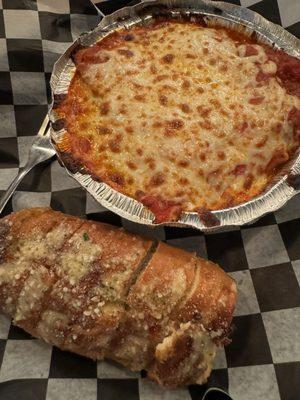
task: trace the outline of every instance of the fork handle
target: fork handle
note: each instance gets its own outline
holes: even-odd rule
[[[32,169],[33,165],[31,166],[27,166],[27,165],[24,167],[19,169],[19,171],[17,175],[13,180],[4,194],[0,199],[0,214],[1,214],[5,206],[21,181],[22,181],[26,174]]]

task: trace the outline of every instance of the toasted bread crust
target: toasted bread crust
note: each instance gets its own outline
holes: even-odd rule
[[[14,213],[0,220],[0,311],[13,318],[13,323],[35,336],[61,348],[95,359],[111,358],[134,370],[147,369],[150,377],[163,385],[174,387],[187,384],[204,382],[210,374],[216,346],[224,341],[230,326],[236,298],[235,282],[215,264],[199,259],[194,255],[162,243],[156,244],[148,240],[102,223],[86,221],[44,208],[35,208]]]

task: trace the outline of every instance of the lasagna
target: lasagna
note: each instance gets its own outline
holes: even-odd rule
[[[120,192],[141,202],[154,213],[156,222],[177,220],[181,212],[223,209],[245,202],[262,192],[284,164],[294,156],[300,142],[300,60],[260,42],[257,38],[243,31],[201,22],[156,19],[151,23],[113,32],[92,46],[79,49],[74,55],[76,70],[67,94],[55,101],[56,111],[64,126],[65,133],[59,149],[66,162],[89,173],[95,178],[106,183]]]

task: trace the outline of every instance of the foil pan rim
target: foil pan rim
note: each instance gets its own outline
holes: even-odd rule
[[[146,0],[134,6],[128,6],[118,10],[112,14],[104,17],[99,24],[92,31],[82,34],[55,63],[50,82],[52,91],[52,103],[49,110],[51,125],[51,140],[61,164],[65,167],[67,173],[89,192],[102,206],[126,219],[139,223],[152,226],[160,226],[193,227],[205,232],[213,232],[247,224],[255,221],[268,213],[276,211],[300,191],[300,185],[298,181],[296,186],[289,182],[289,176],[300,177],[300,153],[295,159],[281,174],[271,187],[263,193],[247,202],[230,208],[212,211],[210,213],[213,218],[214,223],[203,221],[196,212],[183,212],[179,220],[175,222],[154,223],[154,215],[141,203],[115,190],[105,183],[97,181],[84,170],[72,171],[65,163],[58,147],[59,142],[65,131],[54,126],[60,121],[53,108],[54,96],[66,93],[75,70],[71,57],[72,52],[80,45],[90,45],[96,42],[109,33],[119,28],[126,27],[142,21],[140,15],[148,7],[166,7],[174,12],[195,13],[203,14],[209,17],[218,18],[244,25],[257,32],[270,43],[273,43],[293,56],[300,58],[300,40],[295,37],[280,26],[273,23],[251,10],[232,4],[219,1],[201,0]]]

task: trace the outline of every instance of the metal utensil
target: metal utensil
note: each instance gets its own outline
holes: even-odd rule
[[[0,199],[0,214],[4,208],[8,201],[15,191],[17,187],[22,180],[29,171],[36,165],[40,163],[49,159],[55,155],[55,151],[51,143],[50,139],[49,118],[47,114],[33,142],[31,149],[30,149],[27,162],[24,167],[20,168],[18,174],[11,183],[8,188],[4,195]]]

